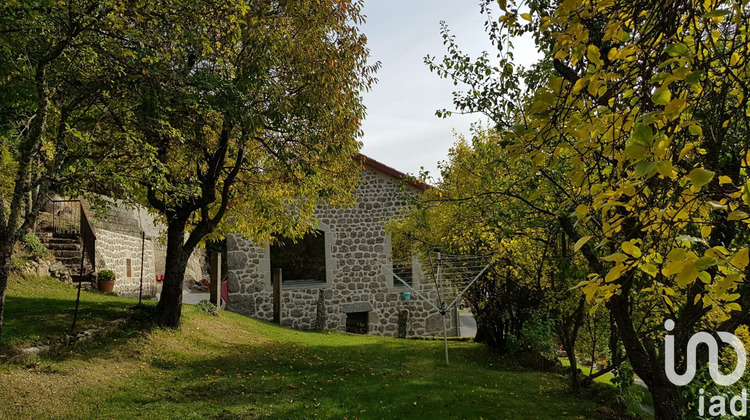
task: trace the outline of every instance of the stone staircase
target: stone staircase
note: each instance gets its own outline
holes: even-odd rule
[[[87,259],[84,260],[84,264],[83,277],[81,277],[81,267],[82,249],[80,236],[74,235],[69,235],[59,236],[49,233],[46,235],[39,236],[41,240],[54,256],[56,261],[63,265],[68,271],[74,285],[79,284],[79,280],[82,287],[88,289],[96,286],[91,265]]]

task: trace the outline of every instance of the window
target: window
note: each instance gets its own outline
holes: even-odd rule
[[[413,275],[412,264],[411,259],[406,259],[402,260],[393,262],[393,271],[394,277],[393,282],[394,286],[399,287],[397,286],[405,287],[404,282],[410,286],[414,285],[413,284]],[[398,279],[399,277],[403,282]],[[397,278],[394,276],[399,276]]]
[[[271,267],[273,272],[278,268],[282,269],[282,282],[326,282],[326,267],[325,236],[322,231],[316,230],[295,241],[287,238],[282,237],[270,247]]]

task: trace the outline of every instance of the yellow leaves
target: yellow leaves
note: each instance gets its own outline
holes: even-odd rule
[[[586,204],[581,204],[576,207],[575,211],[578,216],[579,217],[583,217],[588,211],[588,206],[584,205]]]
[[[575,83],[572,90],[572,93],[576,94],[580,92],[586,84],[588,79],[584,78],[579,78]]]
[[[603,261],[620,263],[626,260],[628,257],[627,255],[620,253],[615,253],[602,258],[601,258]]]
[[[530,13],[522,13],[521,16],[524,20],[531,22],[532,21],[532,17]]]
[[[676,279],[678,286],[683,287],[693,283],[698,277],[699,273],[693,261],[689,260],[684,261],[669,263],[662,271],[663,274],[670,276],[676,274]]]
[[[655,277],[658,273],[658,269],[655,265],[650,263],[647,263],[640,266],[641,271],[651,276],[651,277]]]
[[[734,311],[740,311],[742,310],[740,305],[738,303],[734,302],[730,303],[729,303],[725,306],[725,310],[729,312]]]
[[[584,245],[593,237],[590,235],[589,235],[581,237],[575,244],[574,247],[574,252],[578,252],[581,248]]]
[[[649,147],[652,145],[654,136],[653,131],[650,125],[645,124],[641,123],[637,123],[633,128],[629,141],[632,144],[639,145],[645,147]]]
[[[708,238],[710,235],[712,231],[712,227],[710,226],[705,226],[705,225],[701,227],[700,231],[703,238]]]
[[[625,265],[617,263],[614,267],[613,266],[607,274],[605,278],[605,282],[610,283],[616,280],[626,271],[627,271],[627,267]]]
[[[648,156],[648,152],[646,148],[640,145],[634,144],[626,147],[624,151],[625,156],[635,161],[639,161],[644,159]]]
[[[682,110],[686,103],[686,100],[682,98],[677,98],[670,101],[669,102],[664,109],[665,113],[676,113]]]
[[[723,185],[726,184],[731,184],[733,183],[732,179],[729,176],[723,175],[719,177],[719,183]]]
[[[709,183],[713,178],[716,172],[711,171],[701,168],[696,168],[691,171],[688,175],[688,177],[693,184],[697,187],[701,187]]]
[[[678,160],[682,160],[686,155],[694,149],[695,149],[695,143],[687,143],[680,152],[679,155]]]
[[[663,86],[656,89],[656,91],[652,94],[651,99],[655,104],[660,105],[667,105],[671,99],[671,93],[667,86]]]
[[[632,240],[627,242],[623,242],[621,245],[622,250],[627,254],[635,258],[640,258],[642,254],[641,250],[640,249],[636,244],[636,240]]]
[[[742,211],[737,210],[730,213],[727,218],[728,221],[744,220],[748,219],[748,214]]]
[[[740,270],[744,270],[750,262],[750,256],[748,248],[743,248],[736,254],[732,260],[732,264]]]
[[[667,255],[667,259],[670,261],[678,261],[683,260],[686,256],[687,254],[685,250],[681,248],[672,248]]]
[[[594,64],[599,68],[603,63],[600,56],[600,51],[598,47],[592,44],[588,44],[587,51],[586,55],[589,61]]]

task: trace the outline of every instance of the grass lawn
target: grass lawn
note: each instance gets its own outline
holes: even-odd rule
[[[50,277],[29,276],[25,279],[19,276],[11,276],[8,285],[2,336],[0,343],[0,352],[14,346],[24,346],[46,342],[48,337],[70,331],[74,313],[77,289]],[[131,307],[137,304],[137,299],[129,299],[106,295],[93,291],[82,291],[80,308],[76,327],[77,331],[101,325],[108,321],[128,316]]]
[[[332,333],[328,334],[294,331],[226,312],[214,317],[201,313],[193,306],[185,306],[183,314],[183,328],[178,332],[141,327],[124,330],[97,340],[77,344],[57,353],[31,357],[24,362],[0,369],[0,390],[4,403],[0,405],[0,418],[155,418],[203,418],[226,419],[263,417],[282,418],[433,418],[553,419],[558,418],[597,418],[597,403],[590,397],[578,399],[569,394],[566,378],[559,374],[532,372],[514,368],[481,345],[467,342],[451,342],[451,366],[444,366],[442,342],[402,340]],[[120,309],[113,309],[114,314],[132,304],[132,300],[124,300]]]

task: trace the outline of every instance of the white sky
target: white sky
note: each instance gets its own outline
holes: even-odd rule
[[[434,176],[438,176],[437,162],[445,159],[455,139],[453,131],[468,135],[471,123],[483,119],[481,115],[453,115],[445,120],[434,115],[437,109],[452,109],[452,91],[465,89],[462,85],[454,86],[451,80],[441,79],[424,64],[423,59],[427,54],[441,59],[445,53],[440,32],[440,20],[446,21],[463,51],[477,57],[484,50],[490,51],[490,57],[497,56],[484,29],[485,16],[480,13],[479,0],[365,0],[364,10],[367,20],[362,29],[367,37],[372,60],[381,62],[382,66],[376,76],[380,81],[363,97],[368,113],[363,125],[363,153],[401,171],[416,174],[423,165]],[[515,59],[518,64],[528,65],[536,61],[537,53],[530,39],[515,40]]]

